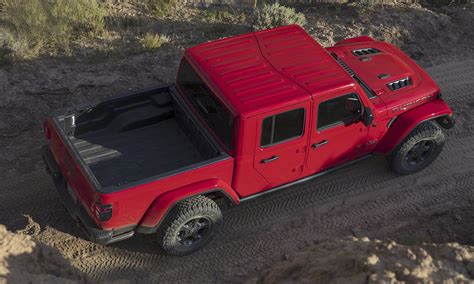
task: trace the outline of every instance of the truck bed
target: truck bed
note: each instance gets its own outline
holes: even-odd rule
[[[156,124],[136,129],[122,133],[101,133],[100,136],[93,136],[78,138],[73,138],[73,143],[85,161],[90,163],[89,167],[103,186],[112,185],[116,185],[149,177],[159,173],[164,173],[191,164],[197,163],[206,159],[193,144],[186,136],[175,119],[171,118]]]
[[[69,140],[74,151],[88,168],[101,187],[120,186],[125,185],[148,178],[168,175],[197,166],[224,155],[224,153],[191,114],[189,109],[181,102],[177,98],[169,88],[162,88],[105,102],[83,111],[78,115],[59,117],[58,122]]]

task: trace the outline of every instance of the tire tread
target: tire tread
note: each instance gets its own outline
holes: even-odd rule
[[[420,171],[430,165],[436,158],[440,153],[445,143],[446,138],[444,133],[440,126],[436,122],[432,121],[427,121],[420,124],[413,129],[411,133],[406,136],[402,141],[388,157],[388,161],[391,169],[400,174],[404,175],[414,173]],[[404,167],[402,163],[402,160],[407,152],[419,141],[426,138],[432,138],[436,143],[436,148],[434,152],[430,158],[431,161],[427,163],[423,166],[414,170],[411,170]]]

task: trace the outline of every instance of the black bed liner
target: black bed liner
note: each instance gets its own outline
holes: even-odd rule
[[[55,117],[55,121],[61,130],[69,145],[93,180],[97,181],[97,186],[107,192],[114,188],[130,186],[134,184],[168,176],[194,168],[203,166],[229,157],[193,114],[187,105],[181,101],[173,87],[160,87],[138,93],[106,101],[92,107],[88,107],[67,115],[59,115]]]

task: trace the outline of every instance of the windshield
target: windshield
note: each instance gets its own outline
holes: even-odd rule
[[[206,84],[205,84],[186,59],[183,59],[178,74],[177,84],[184,94],[191,102],[203,118],[225,146],[230,150],[232,149],[232,138],[234,119],[233,115],[228,110],[220,101],[219,102]]]

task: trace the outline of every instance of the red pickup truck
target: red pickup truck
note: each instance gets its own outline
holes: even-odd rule
[[[373,154],[386,155],[392,169],[401,174],[415,173],[431,164],[442,150],[445,140],[444,130],[454,125],[452,111],[443,100],[439,87],[415,62],[394,46],[365,36],[344,40],[329,48],[323,48],[299,26],[294,25],[227,38],[198,45],[186,50],[180,65],[176,83],[114,98],[97,104],[61,111],[44,122],[44,135],[49,142],[42,150],[42,154],[57,189],[69,212],[83,227],[91,240],[107,244],[132,237],[135,233],[154,234],[166,253],[183,255],[201,248],[213,238],[222,223],[220,204],[235,204],[315,178]]]

